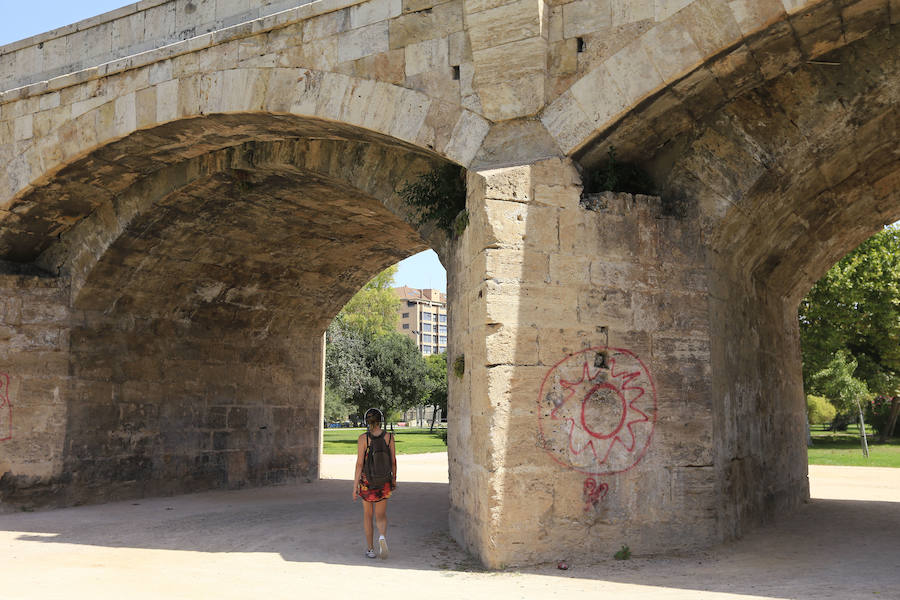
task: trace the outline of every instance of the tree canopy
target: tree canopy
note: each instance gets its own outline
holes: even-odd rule
[[[835,265],[815,284],[799,307],[800,330],[803,353],[803,375],[806,392],[824,395],[841,410],[846,410],[847,394],[860,394],[862,401],[868,393],[890,396],[900,395],[900,227],[896,224],[886,228],[865,242]]]
[[[326,419],[341,420],[348,415],[361,416],[369,407],[379,407],[387,414],[408,409],[434,396],[439,399],[440,393],[436,388],[439,377],[422,356],[413,340],[397,331],[399,299],[392,290],[396,265],[380,273],[362,288],[343,308],[329,326],[326,336]],[[446,406],[446,373],[443,381],[444,407]]]
[[[428,385],[428,389],[423,399],[422,403],[426,405],[431,405],[439,409],[445,416],[447,412],[448,396],[447,371],[447,353],[443,353],[430,355],[425,357],[426,375]],[[431,420],[431,429],[433,429],[435,424],[434,419]]]
[[[369,370],[369,375],[364,381],[362,386],[349,397],[350,402],[362,413],[370,407],[379,407],[387,413],[406,410],[418,404],[428,389],[425,363],[415,343],[408,337],[398,332],[392,332],[368,339],[364,357]]]
[[[397,266],[393,265],[378,274],[348,301],[336,318],[351,328],[356,330],[364,336],[380,335],[395,331],[399,322],[398,307],[400,300],[393,291],[394,277],[397,271]]]

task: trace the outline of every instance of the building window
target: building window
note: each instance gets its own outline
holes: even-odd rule
[[[409,318],[409,313],[407,312],[403,313],[402,314],[402,318],[407,319],[405,318]]]
[[[447,315],[445,314],[441,314],[440,313],[439,318],[440,323],[446,323],[447,321]]]
[[[422,319],[428,321],[430,321],[432,318],[432,313],[428,312],[423,312],[422,315]]]
[[[447,341],[447,337],[445,336],[440,336],[439,339],[439,343],[442,345],[446,345]]]
[[[429,323],[423,323],[422,326],[422,330],[425,332],[432,332],[432,325]]]
[[[407,306],[409,307],[413,307],[417,304],[413,301],[407,301]]]
[[[423,350],[423,354],[432,354],[431,346],[424,346],[422,352]]]
[[[439,333],[447,334],[447,326],[445,325],[439,325]]]
[[[423,343],[428,344],[432,343],[432,336],[427,334],[423,334],[422,339]]]
[[[409,325],[408,323],[404,323],[402,326],[402,329],[407,330],[409,329]]]

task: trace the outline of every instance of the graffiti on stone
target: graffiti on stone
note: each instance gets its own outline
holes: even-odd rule
[[[9,397],[10,376],[4,373],[0,373],[0,437],[0,442],[6,441],[12,439],[12,409]]]
[[[657,417],[657,400],[655,387],[651,374],[639,357],[628,349],[604,347],[589,348],[563,358],[547,372],[541,386],[538,404],[539,436],[543,447],[553,460],[565,467],[587,475],[583,488],[586,510],[597,507],[609,491],[609,485],[600,481],[601,477],[629,471],[641,461],[650,447]]]

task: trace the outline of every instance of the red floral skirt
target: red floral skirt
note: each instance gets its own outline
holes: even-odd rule
[[[393,488],[392,482],[385,483],[384,486],[372,489],[368,488],[366,475],[363,473],[360,478],[359,485],[359,495],[364,501],[371,502],[376,502],[387,499],[391,496]]]

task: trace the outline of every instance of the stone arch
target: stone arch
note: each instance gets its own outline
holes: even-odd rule
[[[827,65],[812,64],[793,70],[737,98],[702,123],[690,137],[676,143],[678,159],[660,159],[664,193],[675,198],[696,198],[696,215],[701,219],[709,248],[734,270],[771,289],[795,305],[832,264],[885,224],[900,218],[896,184],[899,166],[895,142],[900,126],[897,45],[896,33],[889,30],[876,33],[829,54]]]
[[[598,163],[609,145],[615,145],[627,159],[645,160],[671,139],[691,128],[693,124],[739,95],[805,63],[874,32],[887,30],[897,17],[887,3],[858,3],[811,0],[800,2],[731,3],[735,6],[714,8],[703,2],[692,2],[639,35],[623,49],[597,63],[543,110],[541,119],[562,150],[585,164]]]
[[[710,330],[712,365],[713,421],[719,434],[717,463],[726,500],[720,511],[726,537],[737,535],[748,525],[804,501],[808,495],[805,419],[797,313],[798,302],[829,267],[881,227],[900,218],[900,194],[896,191],[900,168],[895,145],[900,125],[896,28],[881,29],[821,56],[823,60],[798,66],[734,98],[696,124],[694,131],[675,138],[648,163],[661,182],[663,199],[683,203],[684,216],[698,225],[710,275]]]
[[[22,503],[31,495],[67,504],[225,486],[251,485],[317,477],[325,327],[346,300],[379,270],[431,245],[446,257],[446,234],[428,226],[418,226],[396,192],[402,184],[447,160],[433,153],[342,124],[280,115],[216,114],[142,130],[100,148],[67,165],[16,199],[17,231],[4,230],[2,242],[18,262],[35,264],[69,285],[67,297],[55,310],[66,313],[66,335],[57,344],[67,366],[56,387],[64,430],[54,439],[52,475],[6,483],[3,498]]]
[[[292,179],[307,178],[382,205],[395,218],[417,228],[428,242],[440,251],[447,238],[427,224],[421,227],[397,194],[399,187],[442,162],[435,157],[398,145],[387,145],[368,140],[365,135],[338,137],[339,127],[308,123],[292,132],[295,137],[269,141],[246,141],[273,138],[273,128],[287,129],[284,118],[267,123],[267,118],[257,115],[226,118],[219,115],[135,134],[63,168],[48,185],[37,187],[20,199],[19,228],[31,232],[30,244],[18,243],[18,260],[32,261],[47,272],[62,275],[69,283],[74,304],[91,271],[106,251],[143,213],[154,210],[157,203],[202,180],[218,176],[243,178],[248,187],[257,173],[269,173]],[[196,156],[197,141],[209,130],[222,139],[231,130],[231,145]],[[148,158],[145,154],[146,146],[170,135],[174,130],[183,139]],[[1,234],[9,244],[16,234],[8,230]],[[52,219],[54,227],[41,226]]]
[[[415,146],[467,167],[488,131],[488,122],[476,114],[457,105],[452,107],[423,93],[381,81],[304,68],[219,66],[216,70],[190,71],[175,77],[171,60],[91,80],[63,89],[17,100],[8,105],[9,114],[26,114],[14,135],[9,121],[9,142],[0,148],[0,156],[7,165],[0,177],[0,193],[8,209],[15,198],[50,180],[58,170],[97,149],[106,147],[133,134],[174,123],[183,123],[213,115],[266,114],[276,116],[270,123],[269,137],[281,135],[279,127],[285,119],[314,121],[354,131],[356,135]],[[50,107],[36,115],[29,114],[44,106]],[[179,136],[175,144],[189,141]]]

